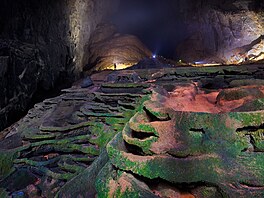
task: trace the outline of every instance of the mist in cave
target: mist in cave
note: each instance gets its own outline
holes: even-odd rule
[[[189,36],[186,29],[187,27],[183,19],[182,15],[184,14],[180,4],[176,1],[168,0],[166,2],[158,0],[148,0],[144,1],[136,0],[126,0],[120,2],[119,10],[115,13],[111,20],[118,28],[121,33],[130,34],[135,35],[146,44],[153,53],[154,54],[158,54],[164,56],[164,57],[173,59],[175,56],[175,49],[178,44],[185,40]]]

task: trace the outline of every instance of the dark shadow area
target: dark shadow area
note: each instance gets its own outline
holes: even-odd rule
[[[70,48],[71,42],[67,34],[69,28],[67,4],[64,0],[49,1],[37,1],[29,0],[21,1],[17,0],[11,1],[1,0],[0,17],[0,87],[2,91],[0,98],[0,130],[6,128],[26,115],[27,111],[37,103],[45,99],[59,95],[62,88],[70,87],[75,78],[73,71],[73,55]]]

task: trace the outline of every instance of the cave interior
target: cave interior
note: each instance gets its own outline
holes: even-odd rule
[[[0,88],[2,92],[0,99],[0,198],[8,198],[99,197],[135,197],[187,198],[264,197],[264,4],[263,0],[25,0],[1,0],[0,12]]]

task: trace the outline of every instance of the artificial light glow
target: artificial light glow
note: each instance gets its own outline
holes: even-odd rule
[[[207,63],[199,65],[200,66],[219,66],[223,64],[221,63]]]
[[[205,62],[203,61],[197,61],[193,63],[195,63],[195,65],[197,65],[205,64]]]
[[[137,63],[114,63],[111,67],[111,69],[116,70],[120,70],[128,68],[134,65],[135,64]]]
[[[156,59],[156,54],[155,54],[151,57],[154,59]]]
[[[223,64],[221,63],[207,63],[203,61],[198,61],[193,64],[191,65],[197,67],[201,67],[204,66],[202,67],[213,66],[219,66]]]

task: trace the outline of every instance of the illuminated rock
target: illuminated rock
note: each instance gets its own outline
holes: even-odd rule
[[[101,70],[108,69],[123,69],[131,66],[137,63],[141,60],[147,57],[151,57],[152,53],[145,47],[137,37],[130,35],[123,35],[119,34],[114,31],[112,26],[104,25],[99,25],[95,32],[93,37],[91,38],[92,42],[89,49],[90,53],[90,60],[89,58],[90,65],[87,65],[89,69]]]
[[[44,101],[34,106],[25,117],[9,128],[1,132],[0,139],[0,196],[15,195],[53,197],[92,197],[96,196],[100,198],[117,196],[124,197],[221,197],[227,195],[239,197],[238,189],[247,196],[263,196],[263,167],[258,165],[263,163],[263,77],[264,65],[259,65],[199,68],[192,67],[111,71],[102,71],[91,76],[94,85],[81,89],[82,81],[77,82],[72,88],[64,90],[62,95]]]
[[[177,98],[186,98],[181,95],[162,96],[154,92],[151,99],[145,102],[144,107],[130,120],[121,133],[117,134],[107,146],[107,150],[111,163],[104,168],[98,178],[97,187],[100,197],[115,195],[120,197],[137,195],[139,197],[143,197],[152,193],[152,197],[160,196],[169,197],[239,197],[262,197],[264,193],[263,167],[264,159],[263,134],[264,112],[251,110],[239,112],[231,112],[232,108],[221,113],[216,113],[209,111],[196,110],[196,102],[191,106],[182,104]],[[207,108],[210,96],[199,101],[197,92],[195,99]],[[187,92],[194,90],[187,86],[182,88]],[[211,100],[212,108],[215,101]],[[175,102],[170,105],[169,100]]]
[[[5,195],[5,189],[14,194],[18,190],[25,193],[29,196],[35,193],[38,188],[42,190],[37,194],[44,197],[67,196],[75,197],[79,195],[86,197],[94,197],[96,193],[94,186],[95,178],[104,165],[108,161],[108,157],[103,151],[106,145],[113,137],[117,132],[122,130],[124,126],[135,113],[147,93],[148,86],[143,84],[135,86],[131,83],[104,83],[95,77],[91,78],[98,83],[103,84],[102,87],[107,88],[107,93],[95,84],[86,88],[81,88],[81,84],[70,89],[64,90],[64,94],[55,98],[50,99],[38,104],[22,119],[13,126],[7,129],[0,138],[0,197]],[[128,88],[133,93],[127,92]],[[78,184],[82,181],[81,185]]]
[[[187,62],[204,61],[209,63],[214,62],[219,63],[236,64],[244,62],[246,57],[256,53],[258,57],[262,50],[264,45],[252,47],[253,52],[247,53],[250,49],[243,51],[235,50],[250,44],[264,34],[263,2],[259,2],[251,0],[243,1],[233,0],[235,1],[211,1],[205,4],[200,1],[186,1],[191,4],[186,4],[186,8],[182,8],[184,13],[192,13],[184,15],[188,27],[186,35],[187,33],[188,38],[178,46],[176,52],[178,57]]]
[[[254,40],[250,43],[246,45],[239,47],[230,51],[231,52],[226,53],[226,60],[228,64],[237,64],[255,62],[264,59],[264,37],[262,34],[260,37]]]

